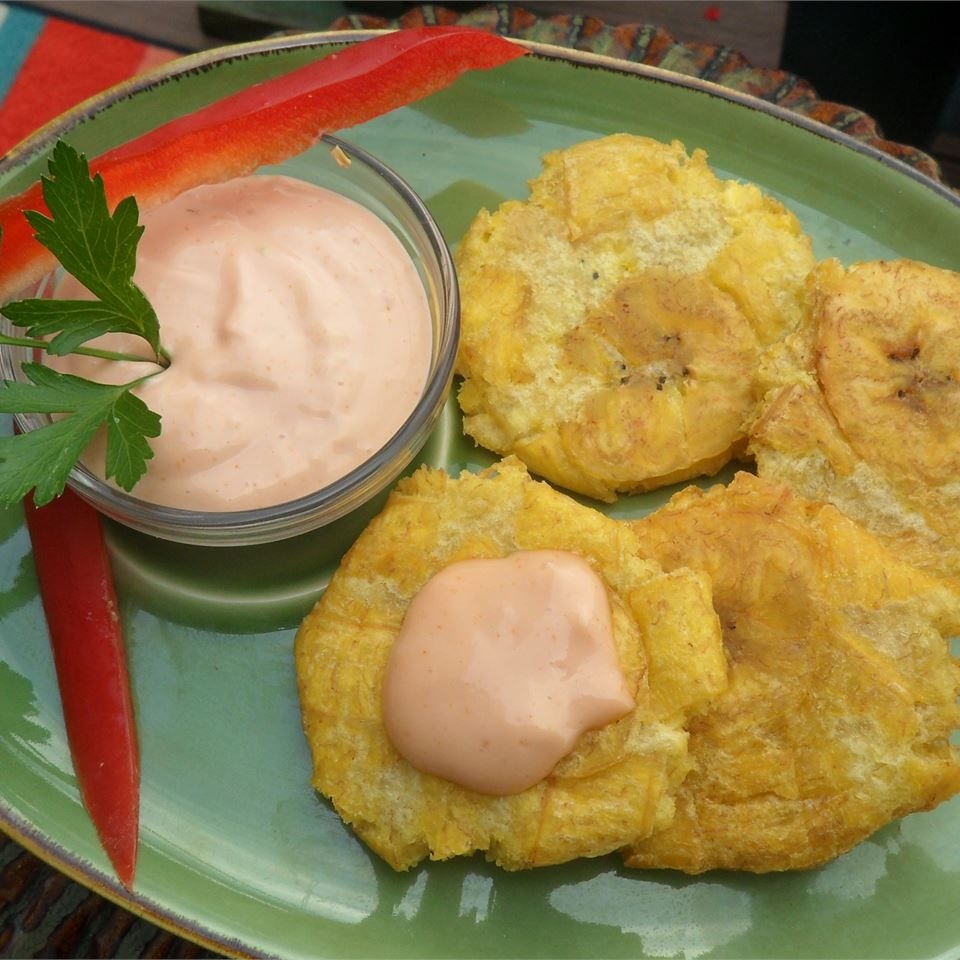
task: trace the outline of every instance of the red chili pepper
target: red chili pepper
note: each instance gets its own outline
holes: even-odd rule
[[[254,86],[165,125],[96,159],[90,169],[102,174],[110,201],[134,194],[142,208],[154,206],[196,185],[226,180],[304,151],[326,132],[353,126],[445,87],[466,70],[491,68],[523,54],[524,49],[491,33],[459,27],[435,27],[401,31],[358,44],[285,75]],[[68,738],[83,800],[122,883],[132,886],[137,852],[139,811],[139,756],[120,620],[98,513],[68,489],[57,499],[37,510],[28,497],[25,508],[54,657]],[[52,270],[55,260],[34,238],[22,210],[45,210],[38,183],[20,195],[1,202],[0,303]]]
[[[277,163],[310,147],[322,134],[354,126],[444,88],[467,70],[492,68],[524,54],[525,49],[497,35],[470,27],[421,27],[386,34],[352,46],[279,77],[262,82],[173,121],[104,154],[90,164],[92,172],[102,173],[110,203],[132,194],[145,210],[200,184],[217,182],[249,173],[261,165]],[[20,195],[0,202],[0,303],[44,276],[55,264],[50,254],[33,239],[31,228],[20,214],[25,209],[45,211],[38,183]]]
[[[129,888],[134,879],[139,827],[139,754],[122,631],[110,564],[98,512],[68,488],[61,497],[38,509],[29,497],[23,502],[59,686],[66,731],[83,802],[121,882]]]

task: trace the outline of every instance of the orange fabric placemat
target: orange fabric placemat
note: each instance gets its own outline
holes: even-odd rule
[[[71,21],[48,17],[30,8],[0,3],[0,79],[0,156],[5,154],[22,139],[63,112],[93,95],[119,82],[179,55],[174,51]]]

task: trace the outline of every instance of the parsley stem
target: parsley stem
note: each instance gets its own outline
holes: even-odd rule
[[[143,356],[108,350],[103,350],[91,347],[80,346],[71,351],[72,353],[109,360],[152,363],[165,367],[169,366],[170,362],[169,354],[161,348],[160,357]],[[0,344],[4,345],[34,348],[47,351],[49,346],[48,341],[25,337],[16,337],[0,334]]]

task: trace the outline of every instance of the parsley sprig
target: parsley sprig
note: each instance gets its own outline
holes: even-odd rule
[[[20,364],[26,380],[4,381],[0,393],[0,413],[58,414],[51,423],[31,432],[0,438],[0,504],[14,504],[32,490],[38,506],[51,500],[63,491],[69,472],[99,429],[107,428],[105,474],[128,492],[138,482],[153,454],[148,440],[160,435],[160,417],[131,391],[170,363],[161,343],[158,317],[146,297],[133,281],[137,248],[143,230],[135,197],[123,198],[111,214],[101,176],[91,176],[86,158],[66,143],[59,140],[48,163],[48,175],[42,178],[42,191],[50,216],[32,210],[24,213],[37,238],[93,296],[93,300],[25,299],[3,305],[2,314],[15,326],[26,328],[24,337],[0,334],[0,344],[23,346],[58,356],[75,353],[112,359],[146,361],[153,365],[146,375],[121,385],[104,384],[56,371],[35,361]],[[103,350],[86,344],[107,333],[131,334],[144,340],[150,349],[147,356]]]

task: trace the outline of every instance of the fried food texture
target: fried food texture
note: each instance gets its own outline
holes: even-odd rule
[[[347,554],[325,593],[296,634],[295,654],[304,728],[314,759],[314,788],[331,799],[339,814],[371,848],[396,869],[406,869],[424,858],[442,859],[486,850],[488,858],[511,870],[607,853],[665,826],[673,816],[673,794],[690,769],[685,724],[726,687],[727,670],[719,627],[706,576],[680,568],[670,573],[639,556],[638,541],[627,525],[610,519],[531,478],[517,460],[510,459],[479,475],[466,473],[457,478],[426,467],[400,482],[387,504]],[[588,732],[545,780],[511,797],[482,795],[413,768],[395,751],[382,721],[381,692],[387,659],[412,598],[434,573],[454,561],[477,557],[498,557],[526,549],[567,549],[587,559],[608,588],[618,659],[636,701],[635,710],[601,729]]]
[[[464,428],[483,448],[518,456],[536,474],[560,486],[604,501],[717,471],[746,447],[744,421],[752,415],[754,372],[762,352],[798,326],[802,316],[803,282],[814,263],[811,245],[793,214],[753,185],[717,179],[701,149],[688,155],[683,145],[622,134],[583,143],[546,155],[542,174],[530,183],[530,199],[506,201],[496,212],[480,211],[455,253],[462,296],[462,339],[458,362]]]
[[[807,321],[802,329],[767,355],[759,379],[766,396],[751,431],[750,448],[761,476],[785,482],[809,498],[829,501],[870,529],[902,557],[960,587],[960,274],[914,261],[869,261],[845,268],[833,259],[819,264],[809,278]]]
[[[690,752],[696,765],[677,793],[675,819],[664,829],[623,852],[628,866],[679,869],[693,874],[716,868],[761,872],[812,867],[832,859],[895,818],[931,808],[960,791],[960,755],[949,739],[960,723],[960,664],[950,658],[948,638],[960,632],[960,601],[942,582],[897,559],[871,534],[830,505],[807,501],[785,487],[740,472],[728,487],[683,490],[658,512],[633,524],[645,553],[668,569],[686,563],[710,576],[730,666],[730,685],[709,709],[691,721]]]

